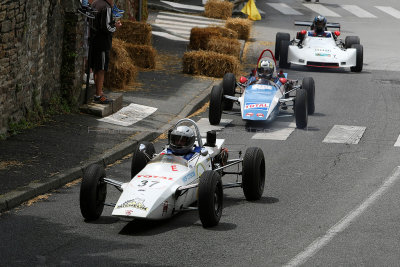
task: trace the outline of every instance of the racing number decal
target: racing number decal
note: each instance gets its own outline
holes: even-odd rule
[[[158,181],[157,181],[141,180],[140,182],[142,183],[137,186],[141,187],[145,187],[146,186],[151,187],[159,183]],[[149,183],[150,181],[150,185]]]
[[[177,166],[175,165],[171,165],[172,172],[173,171],[178,171]]]

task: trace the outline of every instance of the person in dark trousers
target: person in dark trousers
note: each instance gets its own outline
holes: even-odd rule
[[[112,12],[112,6],[107,0],[94,0],[91,7],[97,11],[94,21],[94,26],[91,32],[91,46],[92,52],[90,66],[94,72],[94,76],[96,91],[94,98],[94,102],[105,104],[112,102],[103,93],[103,87],[105,72],[108,71],[109,59],[109,55],[112,45],[112,37],[117,28],[121,26],[121,21],[115,21]]]

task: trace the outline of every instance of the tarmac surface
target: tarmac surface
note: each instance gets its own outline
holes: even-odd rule
[[[213,84],[219,83],[221,79],[194,76],[183,74],[181,61],[183,53],[187,51],[187,42],[173,41],[153,35],[152,43],[162,61],[161,66],[157,66],[155,70],[140,71],[133,87],[123,92],[123,106],[127,106],[131,103],[158,108],[155,112],[142,120],[132,125],[124,127],[100,121],[98,117],[81,113],[59,115],[52,117],[51,121],[40,126],[0,141],[0,212],[10,209],[36,196],[57,188],[69,182],[82,177],[83,170],[90,164],[95,162],[107,165],[131,153],[136,143],[142,140],[153,140],[166,131],[176,122],[180,119],[188,116],[206,103]],[[149,15],[157,10],[162,10],[186,12],[188,10],[176,8],[162,2],[151,0],[149,4]],[[202,6],[200,0],[190,0],[187,4]]]

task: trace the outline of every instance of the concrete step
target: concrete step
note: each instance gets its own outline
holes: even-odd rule
[[[93,115],[100,117],[105,117],[110,115],[116,112],[122,108],[123,93],[115,93],[111,92],[113,93],[108,93],[106,94],[108,98],[114,100],[110,103],[108,104],[100,104],[92,102],[85,104],[81,105],[80,110],[81,112]]]

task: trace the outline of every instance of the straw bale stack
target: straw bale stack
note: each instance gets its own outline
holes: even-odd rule
[[[238,59],[234,56],[226,55],[211,51],[203,51],[193,51],[184,53],[183,60],[183,72],[189,74],[202,75],[219,78],[223,77],[225,73],[229,72],[234,73],[238,73],[240,64]]]
[[[207,29],[214,29],[218,30],[221,34],[222,37],[225,37],[233,39],[238,39],[238,33],[235,31],[231,29],[225,28],[227,27],[213,26],[209,26],[211,27],[207,27]]]
[[[154,69],[155,67],[155,63],[156,51],[152,46],[146,45],[136,45],[129,43],[125,43],[125,48],[127,51],[134,65],[143,68]]]
[[[132,44],[141,45],[151,45],[152,30],[151,25],[145,22],[140,22],[128,20],[121,20],[122,26],[115,31],[114,36],[114,37]]]
[[[109,68],[105,75],[104,86],[110,89],[124,89],[129,82],[133,81],[137,74],[137,68],[133,65],[128,53],[125,48],[125,43],[118,39],[114,38],[112,48],[110,52],[110,57]]]
[[[209,27],[203,28],[195,27],[191,29],[191,30],[189,46],[190,49],[194,50],[198,50],[200,49],[205,50],[207,46],[208,40],[212,37],[221,37],[222,35],[220,31],[217,27]]]
[[[251,21],[247,19],[237,18],[231,18],[226,21],[225,27],[234,31],[238,33],[238,38],[244,40],[248,40],[250,36],[250,32],[252,23]]]
[[[208,0],[204,7],[205,11],[204,15],[207,17],[221,19],[226,19],[231,18],[234,5],[234,4],[228,1],[212,0]]]
[[[241,46],[240,42],[236,39],[232,39],[223,37],[214,37],[210,38],[208,43],[207,45],[207,49],[208,51],[212,51],[223,54],[230,55],[234,56],[238,58],[240,57],[240,50]]]

